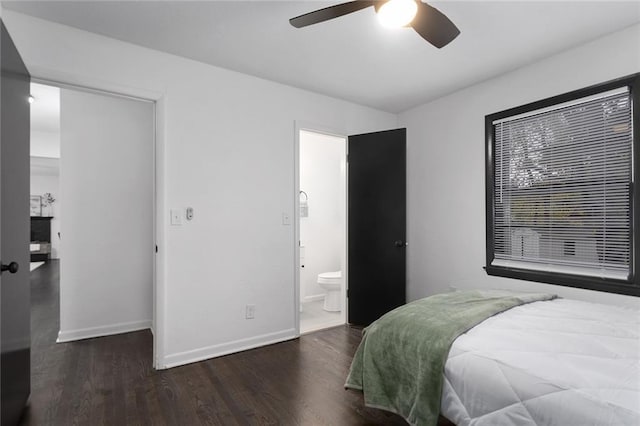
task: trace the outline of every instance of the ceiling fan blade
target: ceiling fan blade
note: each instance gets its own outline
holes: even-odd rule
[[[437,9],[429,5],[418,0],[417,2],[419,7],[416,16],[410,25],[414,28],[415,31],[426,40],[438,48],[442,48],[456,38],[460,33],[460,31],[451,20]]]
[[[293,27],[299,28],[333,19],[342,16],[355,12],[373,5],[378,1],[352,1],[340,4],[321,9],[289,19],[290,23]]]

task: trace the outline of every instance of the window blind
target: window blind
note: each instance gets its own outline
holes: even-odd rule
[[[494,216],[493,220],[494,258],[491,265],[627,280],[630,271],[631,253],[631,201],[633,132],[630,90],[626,87],[500,120],[493,121],[494,153]]]

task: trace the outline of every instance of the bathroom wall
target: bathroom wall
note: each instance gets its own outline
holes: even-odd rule
[[[61,259],[60,240],[58,233],[60,232],[61,212],[62,212],[59,185],[59,158],[48,158],[31,156],[31,170],[30,195],[42,195],[45,193],[51,193],[55,200],[51,207],[51,213],[53,217],[51,221],[51,253],[50,257],[53,259]]]
[[[343,270],[343,264],[345,245],[345,174],[346,142],[343,138],[304,131],[300,131],[300,189],[308,194],[308,217],[300,217],[300,239],[304,255],[304,267],[300,271],[301,300],[311,300],[323,297],[324,291],[317,283],[317,274],[324,272]]]

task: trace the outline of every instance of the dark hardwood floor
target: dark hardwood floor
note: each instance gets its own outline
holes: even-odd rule
[[[59,264],[52,260],[31,273],[32,299],[32,391],[29,405],[22,420],[23,425],[334,425],[400,425],[407,424],[398,416],[380,410],[365,408],[361,392],[344,390],[343,386],[353,354],[360,340],[361,330],[343,326],[303,336],[299,339],[162,371],[152,369],[152,334],[146,331],[60,344],[55,343],[59,326],[59,307],[58,298]]]

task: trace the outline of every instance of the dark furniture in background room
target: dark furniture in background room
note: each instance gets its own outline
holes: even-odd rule
[[[49,260],[51,251],[51,217],[31,216],[31,230],[30,232],[31,236],[30,240],[32,245],[36,244],[39,244],[39,248],[36,249],[32,246],[31,253],[31,261],[33,262]]]

